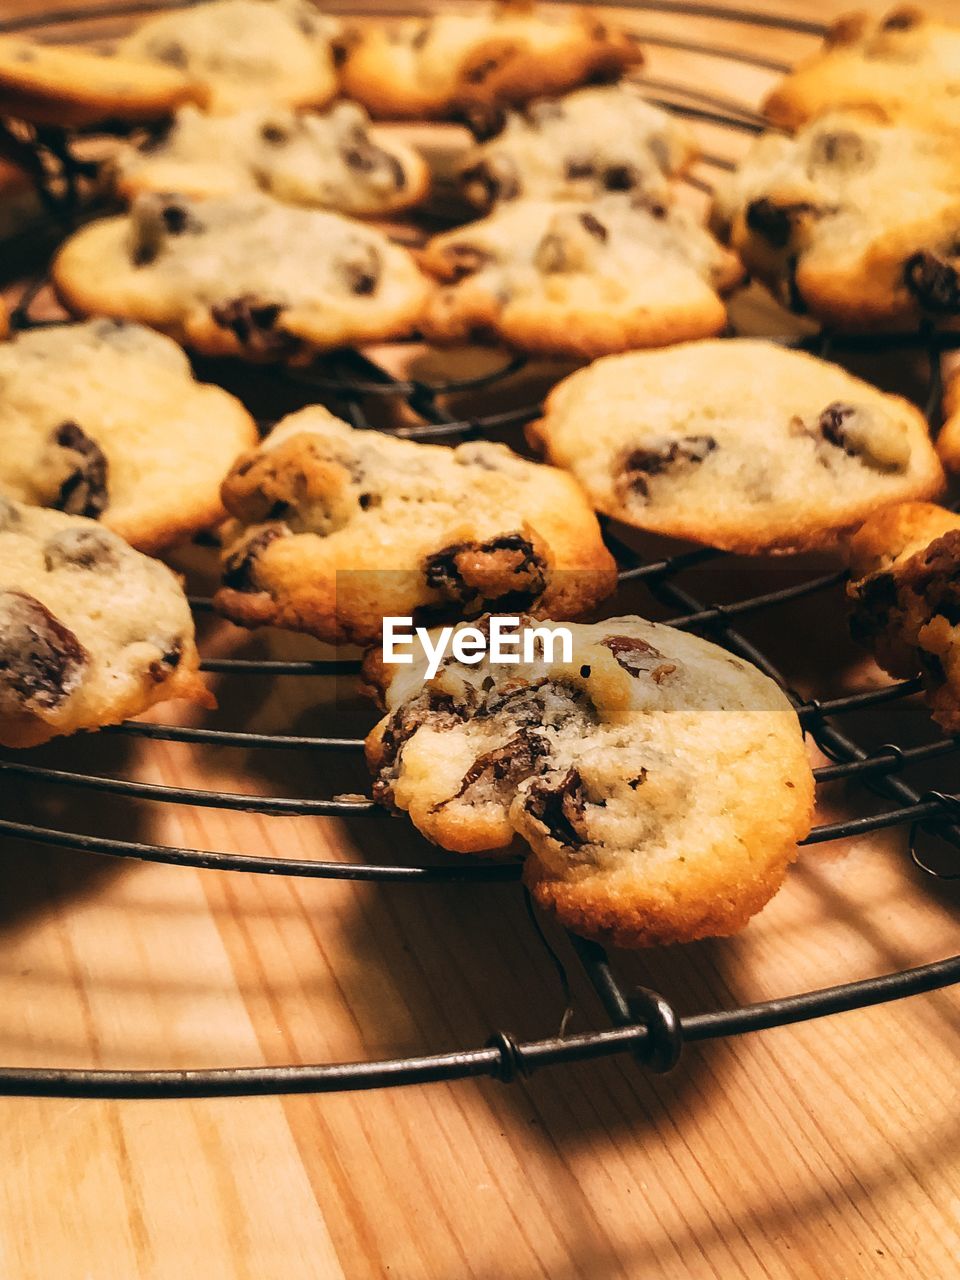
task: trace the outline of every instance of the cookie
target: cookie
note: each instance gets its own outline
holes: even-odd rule
[[[763,109],[771,122],[791,130],[819,115],[838,108],[869,107],[890,121],[905,120],[934,129],[957,129],[960,125],[960,26],[930,18],[915,6],[898,6],[880,18],[861,11],[841,17],[831,28],[820,51],[788,74],[766,99]]]
[[[96,519],[142,551],[155,552],[187,539],[224,518],[218,487],[236,455],[257,442],[256,425],[241,403],[221,388],[196,382],[184,352],[169,339],[142,326],[100,318],[89,322],[28,330],[0,346],[0,495]]]
[[[564,473],[521,459],[504,446],[488,442],[465,443],[455,448],[417,443],[378,432],[353,429],[318,405],[286,417],[257,450],[239,459],[223,485],[223,501],[235,520],[224,529],[224,584],[214,599],[216,608],[234,621],[249,626],[269,624],[312,633],[325,641],[380,642],[384,616],[474,615],[492,604],[550,612],[562,618],[580,615],[616,588],[616,565],[602,542],[597,521],[575,483]]]
[[[732,288],[742,275],[738,260],[718,245],[684,208],[649,205],[638,198],[611,195],[588,202],[519,200],[500,206],[492,215],[464,228],[435,237],[419,257],[425,269],[446,283],[432,300],[422,325],[427,336],[442,343],[488,333],[521,350],[546,354],[590,357],[637,347],[661,345],[717,333],[726,325],[726,311],[719,294]]]
[[[549,460],[572,471],[597,509],[641,529],[744,553],[783,552],[833,544],[841,532],[857,525],[877,508],[908,499],[936,495],[944,488],[944,477],[921,413],[905,400],[882,392],[838,367],[804,353],[759,340],[731,339],[693,343],[658,352],[634,353],[600,361],[560,382],[547,399],[544,416],[529,432]]]
[[[852,606],[851,629],[855,638],[872,650],[879,664],[892,675],[906,679],[921,674],[933,717],[949,734],[960,733],[960,515],[928,503],[905,503],[876,513],[859,529],[850,542],[851,581],[847,587]]]
[[[585,10],[523,3],[490,3],[474,0],[469,9],[450,6],[428,17],[371,22],[351,35],[341,73],[344,92],[362,103],[378,118],[447,118],[467,105],[525,101],[543,94],[563,92],[598,77],[612,77],[644,60],[638,38],[631,32],[602,20]]]
[[[564,926],[614,945],[633,947],[734,933],[773,896],[811,823],[813,780],[796,714],[781,689],[755,668],[699,637],[630,616],[588,625],[572,624],[572,661],[541,651],[541,661],[517,666],[447,662],[428,680],[423,662],[410,667],[367,662],[368,677],[381,688],[387,714],[367,737],[366,750],[377,800],[405,813],[428,839],[448,850],[465,853],[506,853],[517,835],[529,846],[524,877],[539,905],[553,911]]]
[[[950,134],[880,123],[861,113],[843,112],[819,118],[792,138],[768,133],[757,141],[737,172],[718,185],[712,218],[714,228],[742,257],[749,270],[766,285],[783,304],[810,313],[836,327],[848,329],[915,327],[922,320],[951,324],[960,313],[960,249],[956,240],[960,221],[960,166]]]
[[[336,95],[338,84],[334,46],[341,33],[339,21],[321,14],[310,0],[213,0],[186,9],[180,8],[149,18],[117,46],[120,55],[147,60],[154,66],[177,70],[203,86],[207,109],[217,113],[234,111],[253,105],[323,106]]]
[[[542,99],[506,116],[501,132],[469,152],[460,166],[459,177],[465,196],[476,207],[486,211],[499,201],[526,198],[587,200],[611,191],[639,192],[653,202],[666,202],[670,196],[670,179],[681,175],[696,158],[697,148],[691,131],[676,117],[645,102],[640,86],[624,80],[618,84],[580,89],[559,99]]]
[[[960,473],[960,368],[954,366],[951,376],[947,376],[943,401],[944,421],[936,443],[937,451],[943,464],[950,472]]]
[[[429,169],[421,155],[386,130],[369,131],[369,118],[360,106],[342,101],[324,114],[298,113],[283,107],[252,107],[228,115],[208,116],[192,107],[182,108],[166,135],[123,150],[115,163],[117,188],[127,200],[145,192],[176,192],[200,199],[260,190],[283,202],[333,210],[356,216],[382,216],[410,207],[423,200],[429,185]]]
[[[181,69],[159,66],[136,56],[118,56],[88,48],[40,44],[15,36],[0,36],[0,114],[36,124],[79,127],[112,120],[134,121],[154,119],[166,115],[185,102],[203,101],[204,90]]]
[[[138,552],[102,525],[81,517],[0,499],[0,745],[16,747],[32,746],[58,736],[116,723],[167,699],[181,698],[214,705],[201,678],[190,609],[177,577],[167,566]]]
[[[416,327],[431,289],[407,251],[391,243],[383,233],[337,214],[288,206],[256,193],[199,201],[184,197],[140,196],[126,215],[90,223],[75,233],[59,251],[52,268],[53,282],[64,304],[78,314],[105,314],[141,321],[169,334],[188,347],[208,355],[237,355],[251,361],[305,363],[318,351],[359,343],[407,336]]]

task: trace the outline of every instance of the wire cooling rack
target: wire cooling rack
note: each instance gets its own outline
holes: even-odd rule
[[[610,1028],[588,1033],[528,1041],[498,1029],[483,1047],[376,1061],[176,1071],[76,1070],[0,1067],[0,1093],[49,1096],[171,1097],[335,1091],[486,1076],[506,1082],[551,1065],[629,1053],[654,1072],[672,1068],[686,1043],[736,1035],[899,999],[960,982],[960,956],[876,977],[763,1002],[680,1017],[661,995],[646,989],[625,990],[602,947],[571,935],[571,942],[610,1019]],[[960,752],[960,739],[938,738],[916,745],[864,746],[847,727],[854,712],[901,702],[918,691],[919,681],[908,681],[830,698],[807,698],[793,691],[770,657],[737,629],[739,621],[774,612],[798,600],[813,603],[843,581],[841,572],[800,575],[787,586],[718,604],[699,599],[689,584],[694,571],[725,556],[703,548],[646,563],[607,528],[608,544],[618,559],[621,583],[642,584],[653,601],[673,612],[669,624],[703,633],[754,664],[787,689],[806,733],[831,762],[816,770],[818,787],[844,779],[856,783],[870,803],[860,815],[815,826],[804,843],[812,845],[896,827],[910,828],[910,854],[920,868],[944,879],[952,874],[927,865],[920,850],[922,836],[936,836],[952,851],[960,848],[960,796],[910,784],[901,775]],[[440,383],[398,378],[360,352],[341,352],[298,374],[358,427],[371,427],[370,403],[403,402],[410,416],[402,434],[415,439],[460,439],[516,430],[539,413],[533,404],[458,419],[443,406],[451,393],[486,393],[523,368],[522,357],[507,358],[489,373]],[[361,881],[480,884],[520,880],[521,865],[453,859],[411,865],[365,864],[258,856],[121,840],[15,821],[0,815],[0,835],[84,853],[227,872]],[[17,780],[172,805],[187,805],[271,815],[345,816],[372,812],[372,800],[352,797],[302,798],[194,790],[47,767],[10,754],[0,759],[0,778],[8,795]],[[708,17],[819,38],[822,26],[758,11],[725,9],[706,3],[661,0],[632,9],[678,16],[677,35],[644,34],[648,43],[780,72],[788,67],[772,59],[738,51],[734,41],[713,45],[681,38],[684,17]],[[104,733],[212,746],[343,754],[361,751],[360,738],[269,734],[129,721]],[[817,335],[791,341],[819,354],[916,349],[929,366],[924,408],[933,428],[938,426],[941,355],[960,343],[958,336],[923,332],[879,337]],[[735,101],[670,81],[648,80],[649,97],[684,115],[740,132],[758,133],[764,126],[754,111]],[[350,674],[356,662],[207,658],[202,669],[221,676],[272,678]],[[50,13],[42,20],[0,21],[0,33],[21,30],[64,32],[160,8],[153,2]],[[47,201],[56,217],[74,217],[76,167],[65,139],[47,131],[29,141],[62,166],[60,193]],[[15,323],[28,326],[34,290],[28,289],[14,315]],[[192,599],[197,614],[210,610],[208,599]],[[708,163],[726,168],[723,157],[707,156]],[[279,369],[269,377],[290,378]]]

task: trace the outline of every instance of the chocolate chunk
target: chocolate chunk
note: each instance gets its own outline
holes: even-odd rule
[[[810,162],[814,165],[829,165],[844,169],[849,169],[863,165],[868,153],[864,138],[852,130],[836,130],[819,134],[811,147]]]
[[[108,472],[107,459],[98,445],[74,422],[65,422],[52,432],[52,444],[77,456],[73,468],[62,483],[56,500],[52,505],[69,514],[97,519],[108,506],[107,478]]]
[[[933,252],[921,251],[909,257],[905,265],[905,281],[908,288],[925,309],[935,312],[954,313],[960,311],[960,278],[955,267]]]
[[[2,591],[0,595],[0,687],[9,692],[28,710],[42,711],[55,709],[65,701],[79,684],[90,657],[76,635],[62,623],[35,597],[16,591]]]
[[[221,328],[230,330],[242,345],[255,355],[268,356],[283,356],[293,351],[298,344],[296,339],[280,330],[277,325],[283,311],[283,305],[259,299],[254,295],[248,294],[211,307],[212,320]]]
[[[114,567],[118,564],[116,543],[102,530],[95,527],[67,528],[54,535],[44,544],[43,553],[45,567],[48,572],[65,567],[102,571]]]
[[[496,783],[503,783],[512,788],[535,772],[549,752],[549,742],[541,735],[524,728],[504,744],[479,756],[464,776],[459,788],[451,799],[458,799],[472,786],[483,779]]]
[[[819,430],[827,441],[851,454],[857,451],[850,446],[848,435],[844,424],[857,413],[856,407],[834,402],[821,413],[818,423]]]
[[[354,294],[360,296],[371,296],[378,287],[382,269],[382,265],[379,252],[373,245],[357,245],[352,257],[342,260],[339,265],[339,269],[348,289]]]
[[[951,626],[960,626],[960,530],[952,530],[932,542],[923,553],[908,562],[901,579],[903,588],[910,590],[923,597],[932,616],[943,616]]]
[[[626,164],[607,167],[603,172],[602,179],[604,187],[607,191],[616,192],[622,192],[631,190],[638,184],[639,176],[635,168]]]
[[[585,797],[581,775],[576,768],[570,767],[560,780],[538,779],[532,782],[525,798],[524,808],[546,831],[549,835],[560,843],[574,847],[582,846],[589,838],[584,826]]]
[[[818,421],[818,428],[824,440],[865,465],[881,471],[902,471],[909,465],[910,455],[909,439],[899,425],[863,406],[855,406],[834,402],[823,411]]]
[[[200,230],[201,224],[184,204],[169,201],[168,197],[150,195],[142,197],[135,202],[132,212],[132,225],[134,236],[132,251],[132,260],[135,266],[145,266],[155,261],[167,236],[176,236],[187,232]]]
[[[586,231],[602,243],[606,242],[608,238],[608,231],[606,227],[596,216],[589,212],[584,212],[580,214],[580,221]]]
[[[529,541],[518,533],[510,533],[482,542],[465,542],[448,546],[426,558],[423,569],[426,586],[440,593],[446,600],[462,605],[474,607],[483,601],[495,602],[502,607],[524,607],[541,595],[546,585],[546,564]]]
[[[880,25],[881,31],[898,31],[909,30],[923,23],[924,15],[921,10],[909,7],[894,10],[885,16]]]
[[[289,532],[282,526],[275,525],[263,529],[225,559],[222,580],[224,586],[240,592],[253,593],[263,590],[256,581],[256,563],[265,548]]]
[[[292,135],[288,129],[274,122],[267,121],[260,127],[259,134],[261,140],[272,146],[282,146],[289,143]]]
[[[648,675],[657,685],[677,670],[676,664],[667,660],[655,647],[638,638],[621,635],[612,635],[603,638],[602,644],[609,649],[620,666],[634,677]]]
[[[618,487],[626,491],[645,496],[649,495],[649,480],[668,471],[699,464],[718,446],[713,436],[685,436],[683,438],[666,442],[659,448],[638,448],[627,451],[617,466],[616,475]]]
[[[795,222],[800,215],[814,212],[816,207],[808,202],[798,202],[779,206],[766,197],[752,201],[747,207],[745,216],[747,227],[756,234],[762,236],[773,248],[784,249],[791,239]]]
[[[148,673],[151,679],[156,683],[162,683],[170,677],[179,666],[183,656],[184,646],[182,640],[178,638],[171,642],[164,651],[160,659],[154,660],[149,664]]]
[[[501,132],[507,122],[507,113],[500,103],[487,103],[476,101],[469,101],[453,107],[453,117],[466,126],[476,142],[485,142]]]
[[[493,261],[492,255],[487,251],[475,245],[463,242],[456,242],[444,248],[444,260],[448,267],[448,278],[454,281],[458,281],[476,272]]]

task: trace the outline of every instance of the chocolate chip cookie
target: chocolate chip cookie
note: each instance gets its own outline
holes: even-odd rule
[[[684,208],[649,204],[639,197],[609,195],[589,202],[520,200],[505,204],[484,220],[434,238],[420,257],[423,266],[446,285],[434,296],[423,323],[424,332],[438,342],[452,341],[486,333],[522,350],[555,355],[590,357],[637,347],[662,345],[720,332],[726,323],[726,309],[719,295],[733,287],[743,275],[738,260],[721,247]]]
[[[356,430],[317,405],[285,418],[257,450],[239,459],[223,485],[223,501],[235,520],[224,528],[224,581],[214,605],[232,620],[250,626],[269,624],[308,632],[331,642],[379,643],[384,616],[466,616],[495,604],[506,609],[529,608],[562,617],[578,616],[615,589],[615,564],[602,542],[597,521],[575,483],[562,472],[521,459],[504,446],[487,442],[465,443],[455,448],[417,443],[377,432]]]
[[[104,526],[84,518],[16,503],[0,496],[0,744],[24,748],[58,736],[116,723],[164,700],[182,698],[213,705],[201,678],[190,610],[176,575],[164,565],[136,551]]]
[[[377,800],[405,813],[429,840],[457,853],[509,853],[517,835],[529,846],[524,876],[537,902],[573,930],[622,947],[669,943],[735,932],[777,891],[812,818],[813,780],[796,714],[780,689],[755,668],[700,638],[630,616],[589,625],[572,624],[572,661],[544,660],[521,666],[445,664],[428,680],[423,662],[404,667],[368,659],[368,680],[381,691],[387,714],[368,736],[366,748]]]
[[[850,543],[851,581],[847,589],[852,605],[851,629],[855,638],[872,650],[879,664],[892,675],[908,679],[921,674],[933,717],[949,734],[960,733],[960,515],[929,503],[904,503],[876,513],[855,534]]]
[[[563,92],[596,77],[614,78],[620,71],[643,62],[639,41],[631,32],[602,20],[587,10],[525,3],[490,3],[474,0],[469,9],[449,6],[428,17],[371,22],[351,34],[341,75],[344,92],[364,104],[376,117],[410,119],[447,117],[468,105],[526,101],[542,94]]]
[[[653,202],[667,202],[670,197],[670,179],[678,176],[696,159],[696,143],[690,130],[676,117],[646,102],[638,85],[625,80],[617,84],[580,89],[561,98],[534,101],[521,111],[508,113],[496,135],[471,150],[460,165],[459,176],[466,198],[485,212],[499,201],[526,198],[589,200],[606,192],[640,192]]]
[[[257,438],[256,425],[241,403],[221,388],[198,383],[182,350],[169,339],[142,326],[105,319],[25,331],[0,347],[0,495],[98,520],[140,550],[154,552],[184,540],[224,518],[218,487],[238,453],[253,446]]]
[[[530,435],[553,463],[571,469],[597,509],[639,528],[745,553],[780,552],[829,545],[880,507],[941,492],[945,479],[920,411],[903,399],[882,392],[832,364],[769,342],[741,339],[693,343],[668,350],[610,357],[571,375],[549,394],[543,419],[530,427]]]
[[[939,324],[955,324],[960,313],[960,176],[954,139],[947,133],[880,123],[859,112],[842,112],[819,118],[792,138],[769,133],[758,140],[737,172],[718,185],[713,214],[713,227],[742,257],[748,268],[785,305],[845,329],[914,327],[923,319]]]
[[[116,185],[127,200],[145,192],[178,192],[198,199],[261,190],[281,201],[364,217],[390,214],[415,205],[425,197],[429,184],[429,169],[422,156],[386,129],[370,131],[368,115],[357,104],[340,102],[324,113],[295,112],[283,107],[251,107],[228,115],[210,116],[190,106],[181,109],[167,134],[123,150],[115,162]]]
[[[207,110],[226,113],[255,104],[322,106],[336,95],[338,84],[334,47],[341,34],[340,22],[322,14],[310,0],[213,0],[186,9],[180,8],[147,19],[117,47],[120,55],[148,61],[155,67],[175,70],[203,86]]]
[[[40,125],[85,126],[109,120],[139,121],[163,117],[185,102],[204,101],[204,90],[179,68],[159,66],[134,55],[119,56],[87,48],[36,43],[17,36],[0,36],[0,114]]]
[[[372,228],[330,212],[287,206],[258,193],[199,201],[177,196],[143,195],[133,202],[129,214],[90,223],[67,240],[53,263],[54,286],[67,306],[79,314],[105,314],[139,320],[170,335],[189,348],[211,355],[235,355],[257,362],[307,362],[317,351],[369,341],[407,336],[417,324],[431,290],[409,253]]]
[[[820,51],[788,74],[767,98],[763,109],[774,123],[792,129],[829,110],[847,107],[869,107],[888,120],[907,120],[932,129],[957,129],[960,125],[960,25],[931,19],[918,7],[904,4],[878,18],[865,12],[850,13],[833,24]]]

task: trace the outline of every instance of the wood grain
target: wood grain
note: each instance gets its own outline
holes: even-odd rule
[[[0,1100],[0,1276],[14,1280],[173,1280],[182,1276],[450,1280],[682,1277],[954,1277],[960,1252],[960,1113],[956,1065],[960,995],[946,993],[687,1051],[674,1075],[652,1078],[627,1059],[547,1072],[508,1088],[488,1081],[312,1098],[171,1102]],[[141,866],[7,842],[0,856],[0,1060],[23,1065],[162,1067],[329,1061],[479,1045],[499,1026],[529,1038],[557,1030],[565,996],[515,887],[349,885]],[[955,951],[957,894],[911,871],[900,838],[889,835],[808,850],[773,905],[738,939],[618,959],[620,971],[661,990],[683,1011],[714,1008],[917,964]],[[401,823],[382,817],[343,823],[90,799],[80,792],[7,791],[3,804],[50,825],[159,842],[302,857],[415,858],[425,851]],[[323,795],[364,785],[359,761],[109,739],[49,747],[40,759],[146,780],[268,794]],[[261,729],[351,732],[369,722],[370,711],[307,681],[220,680],[217,725]],[[789,616],[790,674],[839,688],[849,677],[836,600]],[[642,12],[642,30],[716,40],[776,57],[796,57],[810,42],[714,21]],[[650,74],[721,88],[742,101],[757,101],[771,75],[656,49]],[[205,636],[206,652],[305,654],[311,647],[293,638],[247,638],[223,626]],[[564,939],[547,930],[573,981],[577,1029],[604,1023]],[[920,711],[900,707],[876,730],[890,738],[919,733]],[[779,11],[821,19],[842,5],[780,1]],[[5,0],[2,16],[39,11],[37,0]]]

